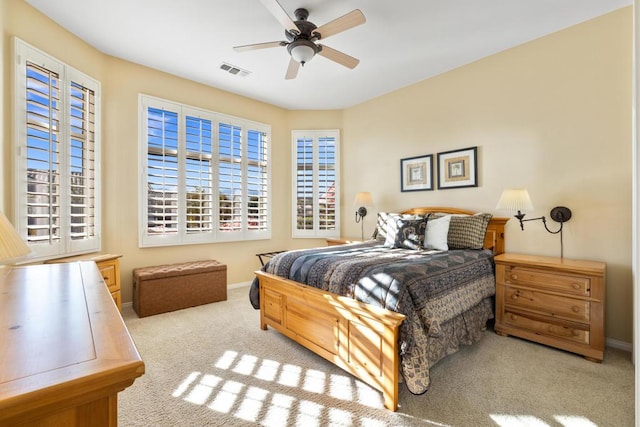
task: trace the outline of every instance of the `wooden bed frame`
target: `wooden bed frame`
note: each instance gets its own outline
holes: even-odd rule
[[[399,364],[398,329],[404,319],[404,315],[321,290],[262,271],[256,271],[260,286],[260,326],[264,331],[269,326],[345,370],[366,383],[382,392],[385,408],[396,412],[398,403]],[[490,222],[486,233],[484,247],[493,249],[496,254],[504,253],[504,228],[509,218],[494,218]],[[424,214],[435,212],[458,214],[473,214],[474,212],[462,209],[443,207],[421,207],[400,212],[406,214]]]

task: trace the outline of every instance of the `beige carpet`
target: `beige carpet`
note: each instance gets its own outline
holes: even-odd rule
[[[501,337],[488,330],[482,341],[438,363],[432,370],[432,386],[424,395],[412,395],[401,383],[400,406],[397,414],[384,410],[379,393],[274,331],[259,330],[259,313],[250,307],[247,287],[230,290],[227,301],[139,319],[129,306],[124,308],[125,321],[146,365],[146,373],[119,396],[119,421],[121,426],[337,426],[489,426],[582,427],[605,426],[621,427],[634,425],[634,373],[630,353],[608,349],[603,365],[589,362],[582,357],[518,339]]]

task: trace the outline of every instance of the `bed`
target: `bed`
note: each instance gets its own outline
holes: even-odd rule
[[[480,339],[489,319],[493,317],[493,297],[495,290],[493,256],[504,252],[504,229],[508,218],[499,218],[462,209],[442,207],[419,207],[392,214],[398,229],[389,231],[389,218],[379,213],[376,231],[371,241],[345,245],[291,251],[275,255],[257,274],[251,289],[253,307],[260,307],[260,329],[271,327],[382,392],[385,407],[396,412],[398,404],[398,384],[401,379],[413,394],[425,393],[429,386],[429,368],[461,346],[472,344]],[[451,223],[449,242],[455,225],[464,221],[478,223],[481,214],[486,220],[480,234],[475,237],[477,247],[456,249],[454,245],[445,250],[436,244],[435,249],[424,249],[425,241],[415,242],[416,236],[424,237],[423,223],[432,227],[426,236],[435,236],[436,225],[442,217]],[[391,235],[396,237],[396,244],[390,248]],[[404,242],[398,246],[398,235]]]

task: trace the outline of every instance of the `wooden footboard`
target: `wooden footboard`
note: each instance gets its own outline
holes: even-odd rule
[[[368,384],[382,392],[385,408],[396,412],[398,403],[399,358],[398,345],[398,329],[405,316],[392,311],[368,305],[349,298],[326,292],[293,281],[260,271],[256,271],[260,285],[260,326],[262,330],[270,326]]]
[[[261,271],[256,271],[260,286],[260,326],[263,330],[270,326],[368,384],[382,392],[385,407],[393,411],[397,411],[399,370],[398,330],[405,317],[399,313],[362,303],[349,298],[326,292],[294,281]],[[492,249],[496,255],[505,251],[504,229],[508,218],[493,217],[489,223],[485,237],[484,247]],[[423,207],[406,210],[401,213],[424,214],[432,212],[442,212],[454,214],[473,214],[474,212],[457,208],[437,207]]]

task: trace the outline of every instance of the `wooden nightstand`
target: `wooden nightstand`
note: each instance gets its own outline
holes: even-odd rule
[[[86,255],[82,255],[48,261],[45,263],[63,263],[79,261],[94,261],[98,267],[106,285],[107,286],[119,311],[122,311],[120,273],[119,258],[123,255],[115,254],[88,254]]]
[[[500,335],[506,336],[511,335],[583,355],[586,359],[597,362],[602,362],[605,348],[604,325],[605,281],[606,264],[602,262],[564,259],[559,258],[505,253],[495,257],[496,269],[496,314],[495,331]]]
[[[362,242],[362,240],[358,238],[327,238],[326,241],[327,241],[327,245],[330,246],[341,245],[351,243],[358,243]]]

